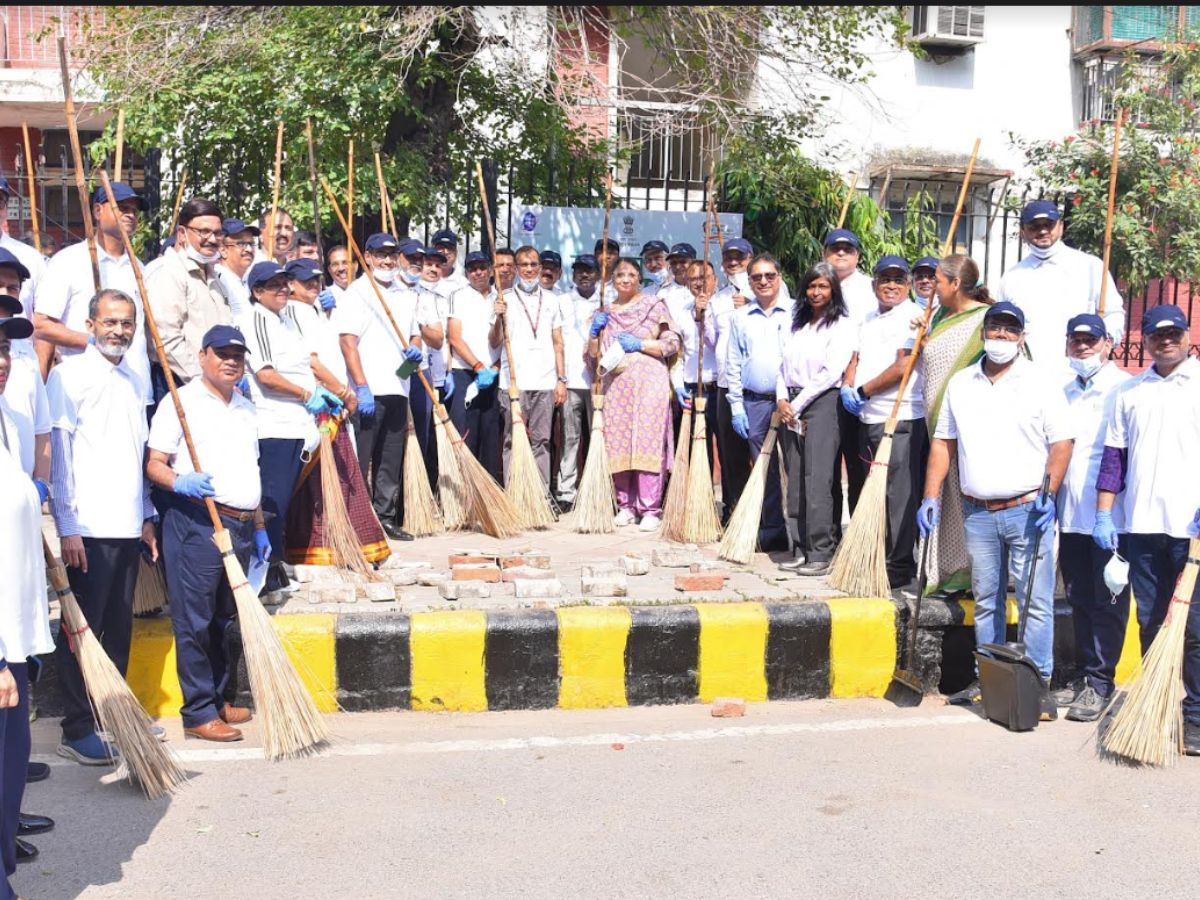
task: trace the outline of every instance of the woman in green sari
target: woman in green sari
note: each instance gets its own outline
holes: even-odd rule
[[[981,327],[984,310],[994,302],[980,279],[978,265],[968,256],[957,254],[942,258],[936,274],[935,291],[940,304],[933,317],[929,334],[923,346],[920,359],[923,370],[924,401],[929,435],[935,433],[947,384],[953,375],[978,361],[983,353]],[[927,593],[950,597],[970,590],[970,565],[966,550],[957,460],[952,454],[948,475],[943,484],[940,522],[931,534],[927,568]]]

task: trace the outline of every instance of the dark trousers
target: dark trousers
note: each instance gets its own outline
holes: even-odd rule
[[[1188,558],[1189,539],[1159,534],[1131,534],[1127,535],[1130,588],[1136,601],[1142,653],[1148,650],[1165,619],[1176,582]],[[1189,606],[1184,649],[1183,676],[1186,697],[1182,705],[1184,719],[1189,723],[1200,724],[1200,601],[1200,581],[1198,581]]]
[[[1071,607],[1075,641],[1076,663],[1079,672],[1100,696],[1106,698],[1113,693],[1115,672],[1122,650],[1129,617],[1129,588],[1113,599],[1103,577],[1103,571],[1111,556],[1110,552],[1098,547],[1090,535],[1062,532],[1060,536],[1059,561],[1067,599]],[[1122,556],[1128,551],[1126,536],[1121,536],[1120,541]]]
[[[402,489],[402,472],[408,415],[408,398],[397,395],[376,396],[374,415],[365,421],[360,414],[355,417],[358,457],[360,468],[368,482],[375,511],[380,520],[398,522],[402,517],[403,502]]]
[[[479,391],[468,408],[466,404],[467,389],[475,379],[475,373],[464,370],[454,370],[451,375],[455,380],[455,389],[450,402],[450,417],[467,447],[498,483],[502,482],[501,451],[501,437],[502,423],[499,390],[495,381],[489,389]]]
[[[88,572],[70,567],[66,569],[71,588],[89,626],[120,673],[125,675],[128,664],[132,631],[132,602],[136,579],[140,541],[136,538],[109,539],[84,537],[83,541],[88,563]],[[64,740],[78,740],[95,732],[96,726],[77,658],[71,650],[64,621],[60,626],[56,639],[55,658],[64,713],[61,725]]]
[[[759,529],[759,547],[765,551],[787,551],[790,546],[787,530],[783,516],[782,495],[778,463],[778,448],[767,461],[766,485]],[[770,421],[777,407],[773,400],[755,400],[748,396],[743,400],[749,424],[749,450],[756,462],[770,428]]]
[[[262,496],[261,503],[265,519],[266,529],[271,542],[271,561],[277,564],[282,562],[285,556],[284,528],[291,499],[304,464],[301,458],[304,442],[300,439],[265,438],[259,440],[259,462]]]
[[[0,848],[6,876],[0,896],[6,900],[17,896],[7,880],[16,871],[16,841],[20,809],[25,787],[31,744],[29,716],[29,689],[27,663],[9,663],[8,668],[17,684],[19,702],[13,707],[0,711],[0,815]]]
[[[788,474],[787,510],[790,535],[796,546],[803,547],[807,560],[817,562],[830,562],[836,548],[835,530],[836,526],[832,485],[841,479],[838,452],[840,441],[837,418],[838,390],[831,389],[819,396],[805,408],[800,417],[805,424],[805,434],[802,438],[789,428],[782,428],[785,464]]]
[[[868,467],[861,457],[861,447],[860,434],[862,424],[858,417],[849,413],[839,401],[837,408],[840,443],[839,453],[846,470],[848,501],[848,514],[852,516],[865,481]],[[833,491],[835,533],[839,542],[841,538],[841,524],[843,516],[843,493],[840,477],[834,480]]]
[[[752,462],[749,445],[732,428],[732,411],[727,398],[727,389],[718,387],[717,420],[717,445],[720,462],[723,513],[722,520],[726,522],[736,506],[749,476]]]
[[[181,713],[185,727],[196,727],[216,719],[226,699],[232,667],[226,645],[227,635],[236,613],[236,607],[220,554],[213,542],[213,526],[206,509],[181,501],[169,507],[163,515],[163,551],[168,592],[171,599],[169,607],[175,637],[177,672],[183,698]],[[247,570],[254,550],[254,521],[241,522],[223,517],[222,522],[231,535],[234,553],[243,570]]]
[[[893,438],[887,474],[886,503],[886,534],[887,572],[892,588],[907,584],[916,577],[915,551],[917,536],[916,514],[923,488],[925,465],[928,453],[927,429],[925,419],[898,421]],[[873,459],[883,438],[885,425],[860,423],[860,459]]]
[[[715,456],[711,448],[711,442],[718,432],[718,411],[720,399],[714,381],[706,386],[704,395],[706,400],[705,413],[707,439],[709,443],[709,467],[711,475],[715,464]],[[671,405],[672,411],[676,450],[681,436],[680,432],[682,421],[683,409],[673,397]],[[690,391],[693,398],[698,396],[698,384],[685,382],[685,387]]]
[[[429,396],[419,378],[414,374],[409,380],[409,409],[412,416],[418,444],[421,449],[426,470],[431,485],[437,486],[437,450],[433,419],[433,405]],[[444,400],[444,388],[434,388],[438,393],[439,403]],[[428,370],[423,370],[427,378],[431,377]]]

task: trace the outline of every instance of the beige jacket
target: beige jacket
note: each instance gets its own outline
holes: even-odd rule
[[[232,324],[233,316],[226,290],[214,271],[207,276],[202,267],[183,253],[168,251],[157,266],[148,274],[146,288],[151,306],[171,369],[183,382],[202,375],[198,356],[203,336],[214,324]]]

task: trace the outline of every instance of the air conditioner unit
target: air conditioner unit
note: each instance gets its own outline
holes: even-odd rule
[[[924,47],[953,48],[967,48],[981,42],[984,36],[984,6],[913,6],[912,11],[912,39]]]

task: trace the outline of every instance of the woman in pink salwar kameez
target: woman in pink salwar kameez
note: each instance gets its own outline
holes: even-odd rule
[[[626,353],[620,365],[603,377],[605,444],[616,489],[619,511],[614,524],[624,526],[640,521],[640,530],[650,532],[659,530],[666,474],[671,465],[673,441],[670,401],[672,393],[667,367],[679,350],[681,343],[664,302],[655,296],[641,294],[641,274],[634,264],[624,259],[614,268],[613,283],[617,296],[604,312],[595,313],[588,350],[593,360],[601,360],[612,345],[619,344]]]

